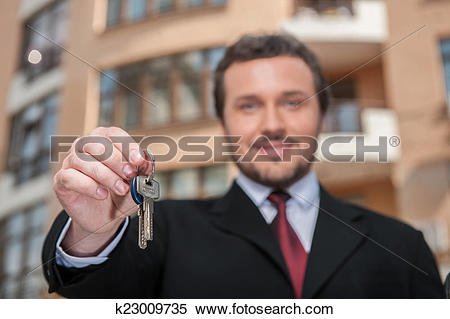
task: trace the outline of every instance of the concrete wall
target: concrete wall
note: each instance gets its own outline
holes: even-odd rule
[[[448,173],[442,172],[448,170],[448,163],[450,159],[450,123],[446,111],[447,104],[443,74],[443,69],[439,47],[439,38],[450,37],[450,3],[415,0],[406,0],[402,1],[387,1],[389,20],[390,36],[386,46],[392,45],[403,38],[406,38],[383,55],[385,82],[388,104],[397,112],[399,119],[399,128],[402,139],[402,158],[396,166],[394,172],[394,183],[399,193],[398,203],[401,215],[407,219],[411,217],[416,218],[430,217],[437,212],[440,202],[439,198],[443,199],[448,190]],[[435,174],[432,168],[421,175],[429,175],[427,180],[434,181],[432,187],[427,187],[423,181],[425,177],[418,179],[411,178],[415,170],[427,167],[446,167],[441,169],[442,174]],[[419,191],[420,196],[410,196]],[[424,211],[423,206],[429,208]]]
[[[9,135],[9,123],[8,118],[6,115],[6,108],[9,92],[10,82],[17,67],[19,59],[18,53],[20,49],[22,25],[17,18],[18,15],[20,2],[18,1],[0,1],[0,10],[1,14],[0,23],[0,39],[2,39],[2,50],[0,50],[0,61],[2,61],[0,76],[0,153],[4,156],[0,156],[0,173],[4,171],[6,157],[3,154],[7,154],[8,142],[8,138],[3,138]]]

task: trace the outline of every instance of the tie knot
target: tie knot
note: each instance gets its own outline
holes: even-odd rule
[[[291,197],[289,194],[281,190],[275,190],[275,191],[271,193],[268,197],[269,202],[270,201],[277,206],[278,206],[281,204],[286,204],[286,203]]]

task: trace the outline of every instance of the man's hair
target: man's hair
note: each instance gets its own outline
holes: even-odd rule
[[[321,112],[324,114],[329,104],[329,92],[326,80],[313,52],[293,36],[282,34],[274,34],[270,35],[244,35],[235,43],[227,48],[224,56],[216,68],[214,78],[214,95],[216,112],[218,117],[223,120],[223,111],[225,100],[224,73],[234,62],[243,62],[257,59],[281,56],[286,56],[297,57],[303,60],[308,66],[313,74],[314,79],[315,91],[318,97]]]

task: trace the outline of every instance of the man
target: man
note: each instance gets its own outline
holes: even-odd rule
[[[138,145],[132,144],[128,153],[121,144],[113,143],[113,155],[106,159],[98,158],[105,147],[94,143],[87,144],[80,150],[73,148],[54,178],[54,188],[64,210],[57,218],[47,237],[43,252],[45,274],[51,289],[66,297],[121,298],[415,298],[443,297],[443,289],[434,259],[420,232],[398,221],[338,200],[326,192],[319,184],[309,164],[315,149],[307,148],[301,155],[283,161],[288,151],[282,143],[300,143],[299,136],[317,137],[328,103],[328,94],[324,78],[313,54],[302,43],[287,35],[265,35],[261,36],[245,36],[229,48],[216,70],[214,92],[217,112],[227,135],[239,135],[240,153],[263,155],[264,161],[243,161],[237,163],[241,173],[223,198],[209,200],[166,200],[156,202],[154,239],[144,251],[137,246],[137,219],[125,217],[136,213],[136,206],[129,195],[129,181],[136,173],[137,164],[150,169],[138,151]],[[96,128],[91,136],[129,136],[118,128]],[[81,160],[76,154],[77,150],[92,160]]]

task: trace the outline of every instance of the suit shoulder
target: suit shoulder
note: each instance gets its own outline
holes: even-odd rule
[[[380,213],[358,205],[351,203],[340,201],[344,205],[350,210],[352,210],[358,213],[360,217],[365,219],[371,227],[372,231],[381,235],[387,236],[390,235],[407,239],[417,238],[421,232],[416,229],[410,225],[396,218]]]

